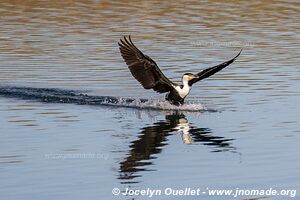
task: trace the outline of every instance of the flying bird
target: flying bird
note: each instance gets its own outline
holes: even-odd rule
[[[185,73],[182,77],[182,84],[180,85],[173,82],[166,77],[159,68],[155,61],[148,56],[142,53],[134,44],[129,36],[128,38],[120,39],[119,47],[121,54],[129,69],[134,78],[146,89],[152,89],[159,93],[167,93],[165,99],[174,105],[179,106],[184,104],[184,100],[189,93],[192,87],[192,85],[201,80],[207,78],[221,70],[235,61],[235,60],[240,54],[242,50],[232,59],[215,66],[205,69],[200,72],[196,74],[189,73]]]

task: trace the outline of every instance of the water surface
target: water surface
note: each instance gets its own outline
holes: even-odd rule
[[[243,52],[236,62],[218,74],[195,85],[188,98],[187,102],[211,108],[218,112],[195,112],[139,109],[62,103],[58,102],[53,103],[16,96],[12,98],[5,95],[0,96],[0,186],[1,199],[146,199],[139,196],[132,197],[112,196],[112,188],[155,189],[190,187],[194,188],[247,189],[296,189],[300,192],[299,106],[300,98],[299,80],[300,46],[299,29],[300,7],[297,1],[253,1],[246,2],[228,1],[220,3],[213,1],[164,1],[20,1],[0,1],[0,88],[14,87],[25,88],[56,88],[68,91],[76,90],[91,96],[110,96],[118,98],[145,98],[159,101],[165,97],[145,90],[131,76],[119,53],[117,43],[122,36],[131,35],[136,45],[158,63],[164,73],[174,81],[179,81],[182,74],[186,72],[194,73],[232,58],[243,47]],[[212,197],[202,196],[203,199],[226,199],[226,197]],[[157,199],[174,199],[172,196],[158,196]]]

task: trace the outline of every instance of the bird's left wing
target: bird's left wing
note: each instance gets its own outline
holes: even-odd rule
[[[233,58],[227,61],[213,67],[212,67],[205,69],[197,74],[199,77],[199,78],[191,80],[192,85],[193,84],[203,79],[207,78],[223,69],[235,61],[236,58],[241,54],[242,50],[242,48],[239,53]]]

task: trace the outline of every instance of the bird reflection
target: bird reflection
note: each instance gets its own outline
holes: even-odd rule
[[[231,146],[231,141],[234,139],[227,139],[223,137],[217,136],[213,136],[211,129],[207,128],[200,128],[192,126],[188,121],[184,114],[180,113],[173,113],[166,116],[166,120],[157,122],[150,126],[144,127],[139,134],[138,139],[132,142],[131,141],[130,150],[127,157],[120,164],[120,174],[119,179],[121,179],[123,183],[135,183],[134,178],[139,177],[138,171],[150,171],[145,166],[152,165],[152,161],[162,150],[164,146],[168,144],[167,141],[168,136],[175,133],[180,132],[182,140],[184,144],[194,144],[199,143],[210,146],[214,147],[212,151],[213,152],[231,151],[234,152],[235,148]]]

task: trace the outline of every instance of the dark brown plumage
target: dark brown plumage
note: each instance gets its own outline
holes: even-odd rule
[[[228,61],[222,63],[213,67],[212,67],[205,69],[197,74],[199,77],[191,81],[192,85],[193,84],[203,79],[207,78],[223,69],[227,66],[234,62],[237,57],[241,54],[242,50],[242,48],[240,51],[235,57]]]
[[[184,74],[182,78],[182,85],[179,85],[169,80],[162,72],[159,68],[157,64],[148,56],[142,53],[133,43],[130,36],[128,38],[120,39],[119,46],[121,54],[129,69],[135,79],[139,81],[142,86],[146,89],[152,89],[157,92],[162,93],[168,92],[166,98],[170,103],[178,106],[183,104],[185,98],[189,93],[193,84],[214,74],[223,69],[227,66],[234,62],[236,58],[240,55],[242,50],[232,59],[216,66],[205,69],[197,74],[196,75],[189,73]]]
[[[129,35],[129,41],[125,36],[123,41],[121,38],[119,45],[121,54],[129,68],[132,74],[141,84],[145,89],[152,89],[160,93],[164,93],[169,91],[173,89],[176,84],[172,83],[161,71],[155,62],[149,57],[141,52],[133,43]]]

